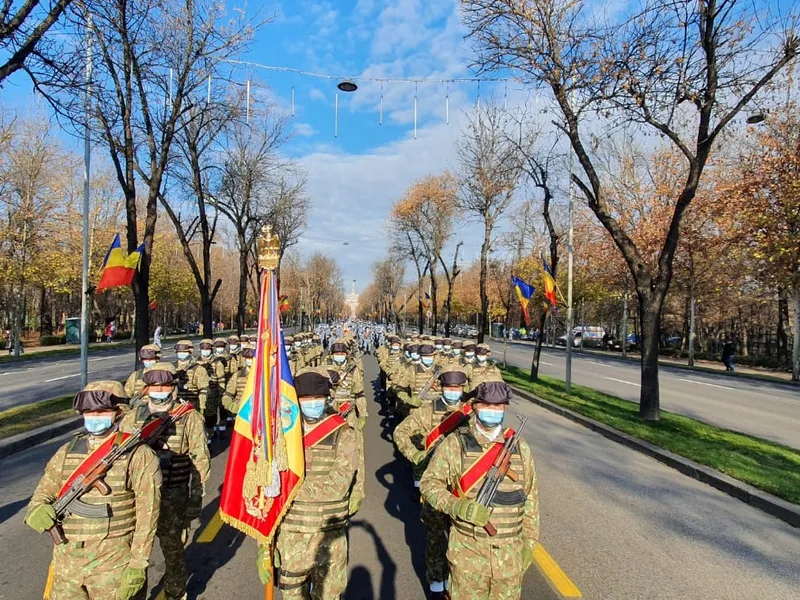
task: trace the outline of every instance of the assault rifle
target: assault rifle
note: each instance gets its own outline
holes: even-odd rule
[[[418,397],[423,401],[427,399],[427,396],[430,391],[433,384],[438,377],[441,371],[441,366],[436,366],[433,373],[429,379],[420,391]]]
[[[520,418],[521,422],[520,426],[514,434],[505,440],[503,447],[491,466],[477,495],[476,501],[487,508],[491,507],[500,485],[506,476],[514,482],[519,481],[519,475],[511,469],[510,464],[512,454],[517,446],[520,435],[528,420],[528,417]],[[495,536],[498,530],[489,522],[483,528],[489,536]]]
[[[90,504],[79,500],[82,496],[93,489],[98,490],[105,497],[113,491],[103,479],[115,463],[119,459],[142,443],[153,444],[181,415],[166,414],[156,417],[158,424],[151,420],[144,424],[119,445],[114,445],[108,454],[97,462],[89,471],[76,477],[68,490],[52,504],[56,517],[55,524],[48,530],[55,545],[65,544],[67,541],[63,533],[62,524],[67,517],[72,514],[85,518],[111,518],[110,504]]]

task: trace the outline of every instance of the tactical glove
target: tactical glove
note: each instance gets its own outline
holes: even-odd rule
[[[523,545],[522,554],[522,566],[523,574],[529,568],[532,563],[533,559],[533,547],[527,545]]]
[[[427,456],[427,452],[423,450],[418,450],[413,454],[411,458],[411,462],[415,465],[419,465]]]
[[[56,514],[52,505],[48,504],[42,504],[31,511],[25,522],[30,527],[39,533],[41,533],[52,528],[56,520]]]
[[[463,498],[456,501],[451,512],[453,517],[474,525],[480,527],[482,527],[488,523],[490,515],[489,509],[473,500]]]
[[[273,577],[274,569],[279,569],[281,565],[280,555],[276,547],[270,556],[270,547],[266,545],[260,545],[258,549],[257,558],[257,568],[260,581],[265,586],[271,584]]]
[[[349,513],[352,517],[359,509],[363,501],[363,498],[359,498],[352,495],[349,500]]]
[[[186,516],[187,522],[191,522],[191,521],[200,517],[202,509],[202,496],[197,495],[193,495],[189,497],[187,505],[186,512]]]
[[[421,406],[421,400],[419,396],[415,395],[410,395],[405,403],[412,407],[417,408]]]
[[[146,583],[146,570],[128,567],[123,571],[117,596],[118,600],[129,600],[135,596]]]
[[[362,431],[366,428],[367,418],[365,417],[359,417],[357,423],[357,429],[358,431]]]

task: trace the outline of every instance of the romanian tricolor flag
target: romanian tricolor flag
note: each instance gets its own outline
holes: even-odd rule
[[[556,288],[556,284],[549,266],[542,255],[543,271],[544,293],[545,297],[551,304],[553,308],[557,308]]]
[[[525,320],[526,326],[530,327],[530,317],[527,308],[531,298],[534,294],[535,288],[523,280],[515,276],[512,276],[512,284],[515,290],[521,305],[523,315]]]
[[[275,272],[266,270],[262,282],[261,299],[254,365],[250,371],[234,427],[220,500],[220,514],[223,521],[256,539],[259,544],[270,544],[277,529],[304,478],[305,467],[299,406],[281,332]]]
[[[281,313],[291,309],[291,305],[289,301],[288,296],[282,295],[279,299],[279,310]]]
[[[102,274],[96,289],[99,292],[105,289],[123,286],[129,286],[132,282],[142,253],[144,249],[144,244],[140,245],[134,252],[126,256],[121,247],[120,234],[117,233],[107,253],[104,261]]]

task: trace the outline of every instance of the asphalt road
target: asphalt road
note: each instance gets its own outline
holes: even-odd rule
[[[531,417],[525,436],[536,459],[542,518],[541,544],[586,598],[601,600],[775,600],[800,598],[800,570],[796,569],[800,548],[800,531],[749,506],[534,405],[514,399],[510,412]],[[367,499],[351,525],[350,576],[346,599],[424,599],[422,576],[422,536],[417,520],[418,508],[409,495],[410,475],[404,463],[396,458],[388,437],[388,422],[378,414],[379,406],[371,401],[369,423],[366,431]],[[0,565],[0,599],[36,599],[43,589],[50,552],[49,536],[32,533],[21,521],[24,509],[43,467],[63,438],[0,461]],[[227,454],[223,446],[214,446],[216,455],[201,524],[188,551],[190,573],[189,597],[213,599],[231,597],[252,600],[264,598],[254,567],[256,548],[254,542],[226,526],[219,527],[214,517]],[[557,597],[551,590],[551,581],[537,564],[527,573],[522,598],[549,600]],[[164,563],[156,549],[150,571],[151,598],[157,598]],[[376,373],[375,362],[367,360],[367,391]]]
[[[774,383],[738,377],[734,379],[723,374],[692,372],[684,369],[659,366],[661,408],[726,428],[739,431],[800,449],[800,389],[787,384]],[[576,352],[573,356],[573,382],[638,403],[640,391],[640,371],[638,363],[627,362],[611,357],[583,354]],[[543,349],[540,370],[541,374],[564,379],[566,358],[564,350]],[[532,345],[508,343],[507,354],[509,364],[526,369],[530,368],[533,351]],[[492,357],[501,363],[503,355],[503,342],[492,342]]]

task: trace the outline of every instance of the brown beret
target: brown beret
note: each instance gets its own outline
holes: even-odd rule
[[[429,344],[423,344],[419,346],[418,351],[420,355],[430,355],[435,354],[436,350],[434,346]]]
[[[227,338],[228,343],[237,343],[237,345],[240,341],[240,340],[239,336],[235,335],[232,335]]]
[[[491,348],[488,344],[482,343],[484,344],[478,344],[476,348],[476,354],[483,355],[487,355],[491,353]]]
[[[177,342],[174,348],[176,352],[179,351],[189,351],[193,350],[193,344],[191,340],[185,339],[186,340],[181,340]]]
[[[475,352],[477,347],[476,344],[472,343],[466,343],[468,344],[464,344],[463,349],[466,353],[470,351]]]
[[[408,353],[419,353],[420,346],[419,344],[411,343],[413,344],[408,344],[407,349]]]
[[[339,341],[330,344],[330,354],[339,353],[347,353],[349,349],[346,343]]]
[[[442,340],[443,344],[444,345],[452,345],[452,340],[449,338],[445,338]]]
[[[294,383],[298,398],[307,397],[328,396],[332,387],[331,381],[327,371],[313,368],[303,369],[294,377]]]
[[[169,363],[159,363],[143,374],[142,379],[146,385],[173,385],[176,371],[173,365]]]
[[[80,412],[84,412],[110,410],[114,410],[117,405],[127,403],[128,397],[123,386],[120,382],[113,380],[103,380],[90,383],[81,391],[76,394],[73,400],[73,408]]]
[[[148,344],[141,347],[139,351],[139,360],[150,359],[157,359],[160,353],[159,349],[156,345],[152,344]]]
[[[227,347],[227,343],[225,339],[221,338],[218,338],[214,340],[213,345],[215,348],[218,347]]]
[[[452,348],[455,349],[461,349],[463,345],[463,342],[458,340],[456,340],[452,342]]]
[[[508,404],[512,396],[512,392],[510,387],[506,383],[498,381],[492,381],[488,382],[484,382],[478,385],[475,396],[475,401],[491,404]]]
[[[293,344],[295,340],[296,339],[292,336],[286,336],[284,339],[286,344]]]
[[[206,338],[201,341],[199,345],[201,349],[212,349],[214,344],[214,342],[210,339]]]
[[[251,348],[245,348],[242,353],[242,355],[246,358],[254,358],[255,356],[255,349]]]
[[[243,334],[243,335],[239,337],[240,342],[245,343],[251,342],[250,341],[250,336],[245,334]]]
[[[462,369],[451,369],[442,372],[439,377],[442,386],[463,386],[467,381],[467,375]]]

